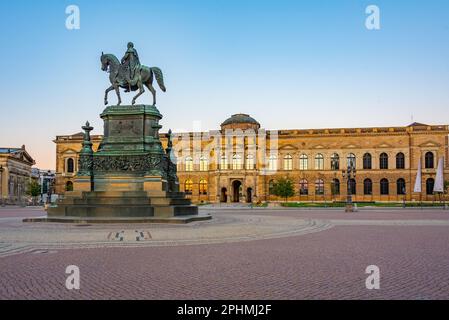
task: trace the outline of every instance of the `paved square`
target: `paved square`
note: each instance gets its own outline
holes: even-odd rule
[[[449,211],[437,209],[366,209],[349,215],[341,210],[253,209],[234,209],[206,208],[215,217],[210,221],[181,225],[83,225],[23,223],[21,218],[45,214],[41,209],[21,208],[0,208],[0,299],[449,299]],[[65,286],[66,277],[65,270],[71,264],[80,268],[81,290],[68,290]],[[380,290],[367,290],[365,268],[370,265],[377,265],[380,269]]]

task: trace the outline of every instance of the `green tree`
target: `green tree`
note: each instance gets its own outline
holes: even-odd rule
[[[27,187],[27,194],[31,196],[33,201],[33,206],[36,202],[36,197],[40,195],[41,189],[41,187],[37,180],[32,179],[28,184]]]
[[[292,181],[290,179],[286,178],[279,178],[274,184],[273,189],[272,191],[274,195],[284,198],[287,203],[288,198],[293,196],[295,194],[294,189],[294,185]]]
[[[36,180],[32,179],[28,184],[27,189],[27,194],[33,197],[39,196],[40,195],[41,187],[39,183]]]

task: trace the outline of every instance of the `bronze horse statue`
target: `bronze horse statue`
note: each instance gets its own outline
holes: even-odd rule
[[[115,90],[118,98],[117,106],[121,104],[121,100],[119,88],[123,88],[125,89],[129,88],[133,91],[140,90],[132,100],[132,104],[134,105],[137,98],[145,92],[144,85],[149,89],[153,96],[153,105],[156,105],[156,91],[152,85],[154,76],[160,88],[164,93],[166,90],[163,79],[163,75],[161,69],[157,67],[153,67],[141,66],[138,75],[136,83],[128,84],[126,77],[126,73],[128,70],[126,65],[122,65],[116,56],[112,54],[102,54],[101,57],[102,70],[110,73],[109,78],[111,85],[105,92],[104,103],[108,105],[108,93],[113,90]]]

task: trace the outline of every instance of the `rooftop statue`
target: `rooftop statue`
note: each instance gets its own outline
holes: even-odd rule
[[[135,91],[139,90],[132,100],[132,104],[134,105],[137,98],[145,92],[144,87],[145,86],[149,89],[153,96],[153,105],[156,105],[156,91],[152,85],[154,77],[155,78],[161,90],[165,92],[166,90],[163,79],[163,75],[161,69],[157,67],[148,67],[140,64],[139,56],[132,42],[127,45],[127,50],[120,62],[114,54],[102,54],[101,57],[102,70],[108,72],[111,86],[105,90],[104,104],[108,105],[108,93],[113,90],[115,90],[118,98],[117,106],[121,104],[121,100],[119,88],[125,89],[125,92]]]

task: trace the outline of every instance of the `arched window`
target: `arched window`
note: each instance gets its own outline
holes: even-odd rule
[[[388,169],[388,155],[386,153],[382,153],[379,158],[379,163],[380,165],[379,164],[380,169]]]
[[[324,181],[321,179],[317,179],[315,182],[315,194],[318,195],[324,195]]]
[[[268,170],[275,171],[277,170],[277,156],[272,154],[271,156],[270,154],[268,166]]]
[[[308,170],[308,156],[304,154],[301,154],[300,157],[300,170]]]
[[[317,154],[315,157],[315,170],[323,170],[324,168],[324,156],[321,154]]]
[[[301,179],[300,182],[300,195],[308,195],[308,181],[305,179]]]
[[[331,156],[331,170],[339,170],[339,155],[335,153]]]
[[[356,195],[356,183],[355,179],[350,179],[349,182],[349,190],[351,194],[352,195]]]
[[[351,154],[348,154],[347,159],[347,165],[352,167],[355,168],[356,168],[356,157],[353,153],[349,153]]]
[[[206,157],[205,156],[201,156],[200,159],[199,163],[200,165],[200,171],[208,171],[208,161]]]
[[[207,180],[203,179],[201,179],[199,183],[199,194],[202,195],[207,195],[207,187],[208,185]]]
[[[285,155],[283,161],[284,161],[283,166],[284,170],[292,170],[293,168],[293,159],[291,155],[290,154],[286,154],[288,155]]]
[[[67,181],[65,188],[66,191],[73,191],[73,182],[71,181]]]
[[[220,159],[220,167],[223,171],[224,170],[228,169],[228,163],[226,155],[222,155]]]
[[[246,160],[246,168],[247,170],[251,170],[255,169],[254,156],[252,154],[248,154],[250,155],[247,155]]]
[[[431,152],[427,152],[425,155],[425,168],[430,169],[434,168],[434,154]]]
[[[364,195],[372,195],[372,180],[370,179],[365,179],[364,182]]]
[[[372,157],[370,153],[365,153],[363,157],[363,169],[368,170],[372,169]]]
[[[193,158],[189,156],[185,158],[185,171],[193,171]]]
[[[386,179],[384,178],[380,180],[380,194],[383,195],[388,195],[389,193],[389,181]]]
[[[434,190],[434,184],[435,182],[433,178],[430,178],[426,180],[426,194],[428,195],[432,195]]]
[[[193,188],[193,181],[191,179],[187,179],[184,184],[184,192],[187,194],[192,194]]]
[[[406,193],[406,184],[404,179],[402,178],[401,178],[397,180],[397,194],[400,195],[405,195]]]
[[[405,155],[401,152],[396,155],[396,169],[405,169]]]
[[[241,170],[243,167],[242,161],[242,157],[239,155],[238,154],[234,154],[232,158],[232,169],[235,170]]]
[[[73,158],[68,158],[67,161],[67,168],[66,172],[69,173],[74,173],[74,162]]]
[[[331,189],[332,195],[339,195],[340,193],[340,181],[337,179],[333,179],[331,183]]]
[[[273,195],[274,184],[274,180],[270,180],[269,183],[269,195]]]

